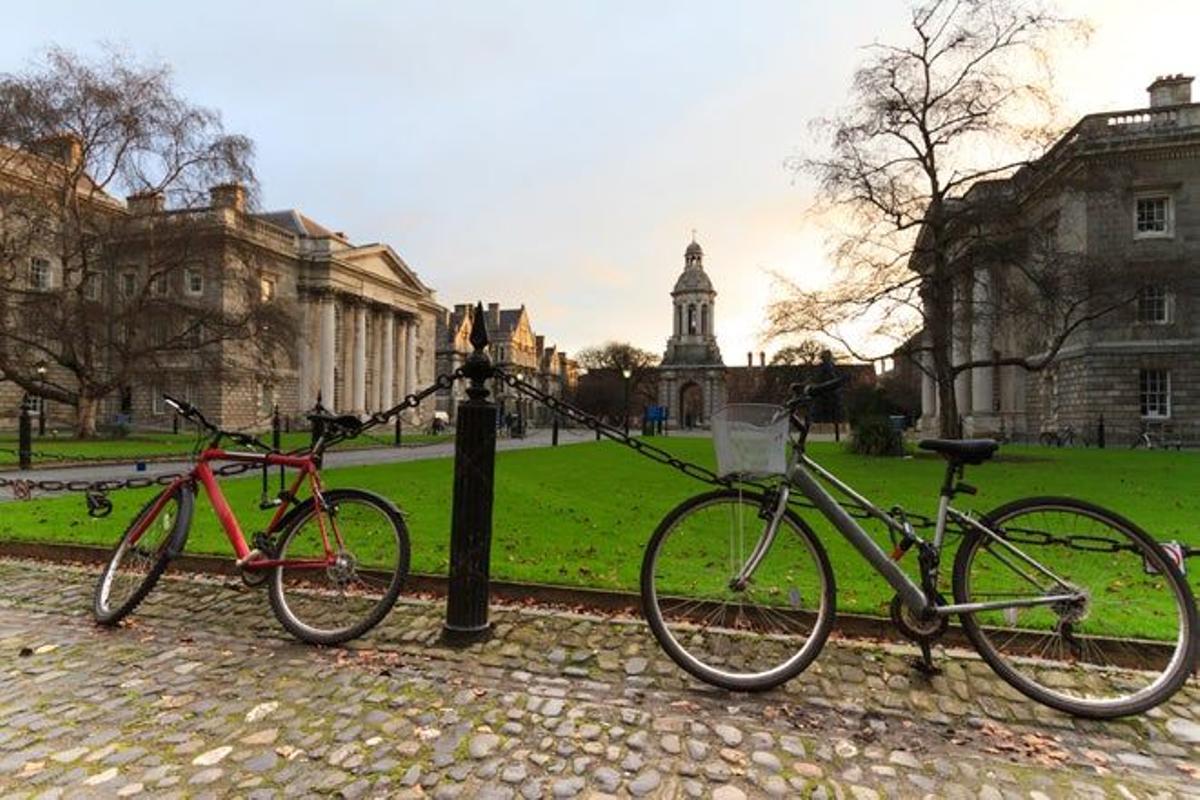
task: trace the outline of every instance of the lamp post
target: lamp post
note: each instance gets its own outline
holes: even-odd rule
[[[515,399],[515,405],[516,421],[514,434],[520,438],[524,438],[524,413],[525,399],[519,393]],[[524,383],[526,375],[522,372],[518,372],[517,377],[519,382]]]
[[[46,427],[45,410],[45,401],[44,396],[39,395],[38,399],[39,417],[39,436],[44,436]],[[36,367],[39,383],[42,384],[44,391],[45,381],[45,376],[47,372],[47,368],[44,362],[40,362]]]
[[[629,434],[630,392],[630,379],[632,375],[632,371],[627,367],[622,370],[622,375],[624,379],[624,433],[627,438]]]

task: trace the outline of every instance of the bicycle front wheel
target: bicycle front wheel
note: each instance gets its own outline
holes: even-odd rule
[[[832,625],[835,603],[835,580],[825,551],[809,527],[796,515],[787,509],[769,546],[747,581],[738,580],[769,526],[759,512],[774,510],[761,494],[722,489],[694,497],[671,511],[658,526],[647,547],[641,571],[641,590],[644,613],[654,635],[667,654],[685,671],[708,683],[735,691],[763,691],[779,685],[803,671],[819,653]]]
[[[298,508],[294,521],[284,532],[278,546],[277,558],[291,562],[274,568],[269,596],[272,609],[283,626],[303,642],[325,645],[339,644],[360,636],[380,622],[393,607],[409,570],[410,547],[406,525],[399,511],[383,497],[351,488],[326,491],[320,510],[311,498]]]
[[[93,596],[93,614],[97,622],[104,625],[114,625],[131,613],[154,587],[170,560],[172,543],[185,536],[191,520],[194,497],[193,491],[187,484],[165,488],[142,508],[123,534],[101,574]]]
[[[1163,702],[1184,684],[1197,658],[1197,614],[1191,590],[1162,548],[1130,521],[1093,504],[1067,498],[1031,498],[1004,505],[981,521],[1003,541],[973,530],[964,539],[954,560],[953,589],[957,603],[1027,601],[1049,595],[1070,595],[1074,598],[1052,604],[981,611],[961,615],[964,630],[984,660],[1009,684],[1037,701],[1069,713],[1092,718],[1110,718],[1140,713]]]

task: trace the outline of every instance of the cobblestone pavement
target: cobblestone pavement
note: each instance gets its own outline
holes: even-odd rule
[[[0,797],[152,796],[265,798],[294,796],[484,798],[643,796],[737,798],[763,796],[802,796],[862,800],[884,796],[953,798],[1200,797],[1200,689],[1194,681],[1170,704],[1143,718],[1104,723],[1072,720],[1012,693],[971,656],[942,656],[943,675],[927,680],[909,670],[907,648],[833,640],[811,670],[778,691],[748,697],[694,685],[664,658],[642,623],[538,608],[496,608],[494,637],[487,643],[456,651],[438,645],[442,605],[419,599],[405,600],[381,627],[350,650],[309,648],[284,638],[259,591],[212,579],[167,578],[129,625],[112,631],[95,628],[88,613],[94,570],[0,560]]]

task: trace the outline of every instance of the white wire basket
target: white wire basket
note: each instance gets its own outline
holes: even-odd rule
[[[719,475],[726,476],[762,477],[786,474],[789,425],[789,416],[783,407],[767,404],[729,404],[713,415],[711,425]]]

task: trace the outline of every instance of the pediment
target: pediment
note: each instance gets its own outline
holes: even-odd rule
[[[432,294],[431,289],[422,282],[415,273],[390,246],[377,244],[353,248],[337,254],[338,260],[345,262],[384,282],[401,287],[415,293],[428,296]]]

